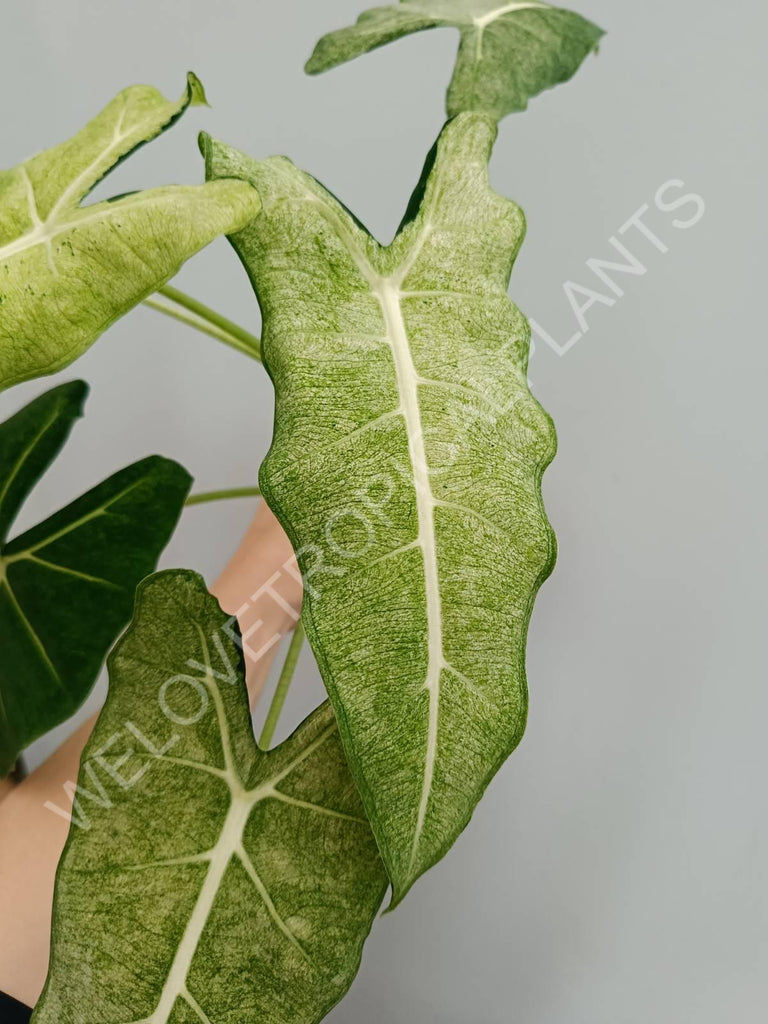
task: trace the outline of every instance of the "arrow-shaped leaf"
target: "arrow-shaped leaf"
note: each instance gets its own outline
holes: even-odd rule
[[[70,716],[85,699],[99,672],[106,652],[130,617],[136,584],[153,570],[178,521],[192,479],[179,464],[153,455],[120,471],[36,527],[7,543],[7,534],[22,503],[58,453],[82,409],[88,386],[77,381],[59,386],[36,399],[0,426],[0,777],[9,770],[22,748]]]
[[[153,87],[135,86],[122,91],[102,112],[72,138],[8,171],[0,172],[0,390],[25,380],[60,370],[84,352],[107,327],[172,277],[186,260],[220,234],[239,228],[259,211],[258,195],[241,182],[221,182],[200,186],[159,188],[83,207],[80,203],[117,162],[173,124],[190,104],[205,102],[201,84],[190,74],[184,97],[177,103],[168,102]]]
[[[139,586],[134,622],[111,656],[108,700],[83,755],[77,813],[57,876],[51,966],[47,985],[33,1018],[35,1024],[81,1024],[93,1022],[171,1024],[227,1024],[247,1021],[262,1024],[316,1024],[342,996],[358,970],[362,947],[388,883],[345,760],[333,714],[327,704],[313,713],[285,743],[269,753],[259,750],[253,737],[239,651],[229,635],[229,620],[194,573],[174,571],[156,575]]]
[[[506,4],[493,0],[402,0],[398,5],[374,8],[363,13],[355,25],[328,34],[320,40],[305,69],[312,74],[328,70],[385,44],[415,32],[437,27],[458,27],[461,35],[456,67],[448,92],[447,109],[451,117],[463,111],[484,112],[498,120],[510,113],[526,109],[529,99],[547,89],[570,79],[588,55],[596,49],[603,31],[580,15],[536,0]]]
[[[524,229],[519,207],[490,190],[487,166],[497,126],[486,116],[466,113],[449,122],[428,162],[425,183],[413,199],[406,224],[389,247],[381,247],[319,183],[282,158],[258,162],[209,139],[205,144],[209,175],[241,175],[256,184],[263,201],[263,215],[231,239],[254,283],[264,316],[264,358],[276,389],[275,436],[260,474],[261,489],[293,541],[306,582],[304,611],[307,630],[338,718],[341,735],[398,900],[418,876],[446,852],[466,823],[490,779],[521,738],[526,720],[525,639],[534,596],[554,563],[554,541],[542,507],[539,481],[555,450],[554,429],[526,386],[529,326],[505,293]]]

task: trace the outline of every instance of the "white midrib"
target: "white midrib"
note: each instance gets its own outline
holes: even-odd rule
[[[146,1024],[167,1024],[177,999],[185,994],[189,970],[227,869],[242,841],[243,832],[254,803],[253,799],[234,795],[218,841],[209,854],[209,865],[205,880],[176,953],[157,1005],[151,1016],[146,1019]]]
[[[525,9],[544,8],[550,6],[542,2],[517,2],[508,4],[489,12],[483,16],[473,19],[473,23],[477,30],[477,34],[475,47],[476,51],[475,55],[477,60],[481,60],[483,56],[483,35],[486,27],[493,22],[506,14]]]
[[[211,675],[209,650],[199,624],[197,630],[202,639],[208,673],[206,684],[213,701],[220,730],[225,768],[223,776],[230,790],[230,805],[217,843],[204,857],[209,866],[201,889],[170,968],[158,1002],[152,1014],[138,1024],[167,1024],[177,999],[189,997],[187,980],[192,963],[229,864],[243,849],[243,834],[250,815],[256,804],[265,799],[283,797],[274,788],[323,744],[336,729],[335,723],[319,735],[292,761],[277,774],[250,790],[244,789],[236,772],[228,722],[220,693]],[[271,901],[267,906],[271,915],[277,916]],[[280,921],[281,930],[286,934],[286,926]]]
[[[440,677],[443,664],[442,615],[434,518],[435,503],[430,481],[418,395],[418,377],[411,353],[402,312],[399,283],[390,278],[371,279],[371,287],[382,308],[388,340],[392,349],[402,413],[405,421],[414,479],[419,531],[418,542],[422,550],[425,580],[428,641],[428,663],[424,687],[429,693],[429,709],[424,778],[411,854],[410,868],[414,865],[433,783],[438,740]]]
[[[109,168],[112,153],[119,151],[123,143],[132,133],[123,133],[122,128],[127,110],[127,100],[124,98],[123,105],[114,127],[112,141],[96,157],[88,166],[84,168],[61,194],[49,213],[48,220],[55,221],[61,210],[66,208],[70,202],[77,202],[84,191],[89,190],[102,167]]]
[[[547,7],[548,5],[542,2],[513,2],[493,10],[480,17],[473,19],[474,24],[481,30],[491,23],[504,15],[518,10]]]
[[[143,1024],[167,1024],[177,999],[187,993],[187,979],[191,965],[227,869],[235,854],[242,846],[243,833],[253,807],[260,797],[260,790],[250,794],[244,791],[235,771],[228,721],[220,693],[213,680],[208,646],[200,624],[194,623],[202,644],[207,671],[205,684],[213,701],[219,725],[225,769],[224,776],[230,789],[230,805],[216,845],[207,853],[208,868],[205,879],[176,952],[155,1010]]]
[[[56,222],[46,221],[31,231],[5,246],[0,248],[0,261],[13,257],[38,245],[51,243],[57,236],[73,229],[82,227],[114,216],[116,203],[104,203],[95,204],[94,208],[97,212],[90,214],[85,213],[82,207],[76,207],[71,211],[75,216],[68,220]],[[142,197],[141,202],[152,202],[165,197],[151,194],[161,190],[149,190],[149,194]]]
[[[116,123],[111,142],[70,184],[59,197],[44,221],[39,217],[31,181],[26,167],[21,164],[20,171],[26,189],[30,218],[33,224],[33,229],[0,249],[0,260],[7,259],[39,244],[51,245],[54,237],[73,226],[73,222],[59,222],[59,214],[68,207],[69,202],[77,199],[82,189],[86,187],[99,167],[105,164],[109,166],[111,155],[131,133],[122,134],[121,130],[125,111],[125,105]],[[97,215],[82,218],[77,225],[101,218],[109,210]],[[50,267],[55,274],[55,266]],[[49,251],[49,259],[53,258]]]
[[[424,776],[410,858],[409,872],[415,864],[433,784],[438,745],[440,677],[444,666],[442,616],[434,519],[435,500],[431,487],[418,394],[419,376],[414,365],[402,311],[402,286],[417,260],[433,228],[426,219],[405,260],[390,276],[378,275],[356,243],[354,236],[336,212],[310,192],[306,198],[320,207],[323,215],[333,228],[380,305],[384,321],[386,337],[392,351],[401,410],[405,423],[415,488],[419,533],[415,542],[422,550],[424,568],[428,641],[428,662],[424,686],[429,696],[427,740]]]

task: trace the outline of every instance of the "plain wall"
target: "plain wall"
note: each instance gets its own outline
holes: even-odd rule
[[[766,7],[754,1],[738,5],[585,0],[579,9],[609,30],[598,58],[589,60],[573,82],[533,101],[528,112],[504,120],[492,168],[494,186],[524,206],[530,231],[511,284],[513,299],[561,346],[578,328],[563,283],[592,287],[617,301],[587,311],[588,332],[562,357],[539,338],[530,371],[536,394],[558,423],[560,451],[544,482],[547,508],[560,540],[559,564],[536,605],[529,644],[530,726],[522,746],[502,770],[455,848],[415,889],[400,910],[376,923],[356,986],[329,1019],[339,1024],[746,1024],[764,1019],[768,990],[765,624],[766,371],[764,255]],[[0,79],[4,167],[69,136],[125,85],[145,81],[177,96],[188,68],[200,74],[214,108],[191,110],[174,130],[127,161],[97,190],[100,197],[154,184],[202,179],[195,135],[202,128],[257,156],[285,152],[333,190],[383,241],[391,238],[443,118],[443,97],[457,43],[454,31],[424,33],[314,80],[301,69],[317,37],[357,16],[358,0],[216,0],[27,0],[3,3]],[[158,451],[186,464],[202,490],[253,483],[272,434],[271,384],[260,366],[147,309],[137,309],[60,376],[20,386],[0,398],[0,419],[60,380],[81,376],[93,386],[85,419],[25,507],[17,527],[31,525],[127,462]],[[211,582],[235,547],[254,509],[242,502],[189,510],[163,559],[163,565],[196,568]],[[178,284],[252,330],[259,330],[258,309],[234,253],[221,239],[183,269]],[[619,259],[609,240],[646,203],[646,223],[669,250],[664,254],[634,228],[621,239],[647,268],[644,275],[616,277],[624,296],[615,296],[585,264],[589,258]],[[323,687],[307,651],[280,730],[286,734],[321,698]],[[656,191],[669,180],[681,180],[707,203],[704,218],[686,230],[673,226],[695,213],[692,205],[665,214],[655,204]],[[28,759],[37,764],[73,726],[70,722],[34,745]],[[104,698],[102,681],[88,708]]]

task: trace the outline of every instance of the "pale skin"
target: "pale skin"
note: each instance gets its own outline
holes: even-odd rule
[[[33,1007],[41,994],[48,966],[51,916],[56,868],[67,836],[68,822],[44,807],[46,800],[64,808],[68,802],[63,783],[77,779],[80,755],[95,723],[95,716],[80,727],[47,761],[23,781],[0,780],[0,935],[0,990]],[[226,613],[236,614],[244,637],[248,688],[252,708],[260,696],[279,646],[273,639],[291,631],[296,624],[301,604],[302,589],[289,541],[268,508],[262,503],[238,550],[212,588]]]

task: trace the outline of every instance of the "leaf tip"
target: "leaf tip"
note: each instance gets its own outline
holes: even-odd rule
[[[68,382],[60,386],[60,393],[64,395],[74,405],[78,407],[78,414],[82,416],[84,404],[90,392],[90,386],[83,380],[78,379]]]
[[[60,409],[69,408],[72,420],[84,417],[84,406],[90,392],[90,387],[84,380],[76,379],[62,384],[42,394],[33,401],[47,404],[51,402]]]
[[[205,176],[207,182],[215,177],[213,170],[214,141],[211,135],[202,130],[198,135],[198,148],[200,153],[203,158],[205,166]]]
[[[317,42],[309,58],[305,63],[304,72],[310,75],[317,75],[333,68],[344,61],[339,61],[335,45],[339,32],[329,32],[322,36]]]
[[[606,30],[604,30],[598,26],[595,26],[596,32],[596,37],[592,49],[592,54],[595,56],[599,56],[602,42],[606,35],[607,35]]]
[[[162,477],[170,484],[178,484],[179,488],[184,490],[184,498],[188,494],[194,481],[192,474],[180,463],[167,457],[156,454],[147,457],[143,461],[147,468],[153,471],[157,470]]]
[[[206,159],[212,149],[212,138],[209,133],[202,131],[198,133],[198,147],[201,154]]]
[[[387,915],[398,909],[408,895],[415,884],[431,865],[427,865],[420,869],[410,870],[396,878],[388,865],[387,870],[391,886],[391,896],[389,904],[382,912],[382,916]]]
[[[393,886],[390,902],[381,913],[382,918],[383,917],[390,914],[397,909],[404,899],[408,890],[396,891]]]
[[[306,74],[314,76],[320,73],[326,69],[323,63],[319,50],[320,46],[319,42],[314,51],[304,65],[304,70]]]
[[[203,84],[194,72],[188,70],[187,75],[187,94],[189,106],[204,106],[209,107],[211,106],[207,98]]]

